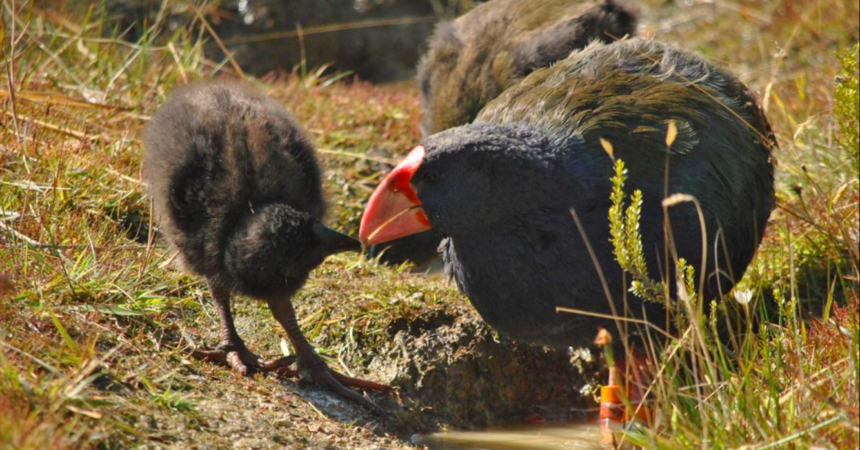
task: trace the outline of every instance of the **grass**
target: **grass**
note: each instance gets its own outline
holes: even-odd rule
[[[692,44],[714,59],[728,61],[735,66],[751,65],[741,72],[742,78],[764,94],[763,102],[780,139],[778,182],[778,206],[763,246],[741,285],[724,299],[696,298],[694,285],[688,287],[690,307],[679,313],[685,326],[663,348],[651,343],[651,353],[659,356],[652,388],[653,421],[618,438],[651,449],[686,449],[855,448],[858,444],[858,364],[860,360],[858,309],[858,186],[856,169],[857,71],[856,34],[849,34],[849,25],[837,17],[841,12],[854,17],[858,5],[840,4],[845,10],[823,16],[821,2],[803,2],[730,5],[716,1],[713,9],[734,8],[764,25],[764,35],[784,45],[772,62],[754,48],[739,47],[738,38],[749,29],[742,25],[704,42],[695,39]],[[659,302],[668,282],[642,281],[641,270],[635,263],[638,237],[623,233],[635,226],[635,195],[623,217],[623,193],[617,192],[613,233],[618,254],[635,283],[630,291]],[[712,18],[714,27],[703,33],[715,33],[728,24]],[[686,284],[695,277],[689,275],[677,284]],[[719,338],[728,331],[728,342]]]
[[[742,285],[724,299],[710,300],[696,295],[697,281],[695,270],[680,259],[677,263],[677,280],[651,280],[645,271],[641,237],[638,233],[641,192],[634,192],[627,208],[623,188],[627,177],[623,162],[618,160],[614,179],[613,207],[609,210],[617,261],[631,277],[630,292],[643,300],[663,303],[673,284],[678,284],[678,307],[675,311],[677,332],[664,342],[646,339],[645,346],[655,363],[653,380],[648,387],[653,397],[647,406],[651,419],[619,434],[618,440],[656,449],[707,448],[780,448],[784,446],[809,446],[823,441],[835,448],[852,448],[857,443],[858,349],[858,297],[854,286],[848,295],[831,290],[820,319],[816,311],[811,312],[814,319],[806,320],[796,293],[784,293],[775,285],[771,296],[762,295],[763,286],[749,287]],[[613,357],[610,345],[606,350],[606,360],[611,363]],[[855,275],[858,269],[856,263],[845,268]],[[851,285],[855,278],[837,280]],[[767,305],[776,302],[775,312]]]
[[[211,37],[192,28],[169,31],[157,22],[135,44],[103,36],[112,23],[96,6],[83,12],[61,2],[0,0],[0,388],[0,449],[160,447],[206,441],[216,448],[259,445],[340,448],[362,442],[388,449],[406,445],[380,433],[319,418],[313,407],[272,378],[241,379],[213,366],[187,360],[187,346],[214,342],[214,319],[201,281],[171,270],[170,255],[155,237],[139,176],[142,128],[174,85],[203,77],[238,77],[228,58],[206,60],[200,41]],[[778,206],[762,248],[738,292],[751,292],[749,303],[739,304],[733,295],[716,303],[714,316],[694,317],[695,333],[710,337],[714,323],[739,330],[728,353],[706,340],[678,339],[654,387],[658,421],[628,437],[650,448],[856,448],[858,443],[858,190],[855,140],[845,137],[857,115],[856,70],[858,3],[803,0],[788,2],[719,1],[680,6],[645,0],[645,34],[679,42],[733,68],[760,96],[779,137]],[[381,175],[420,139],[418,91],[411,83],[377,86],[309,69],[306,73],[267,77],[254,81],[291,109],[315,136],[326,172],[325,186],[331,208],[329,222],[355,234],[362,206]],[[316,271],[296,301],[305,332],[335,366],[362,372],[371,366],[391,324],[466,303],[446,282],[381,268],[354,257],[337,257]],[[279,330],[259,303],[239,302],[239,330],[254,349],[272,356],[280,353]]]
[[[133,445],[167,445],[204,439],[218,449],[232,446],[231,438],[205,426],[225,414],[215,414],[212,398],[233,398],[235,409],[259,409],[260,399],[284,396],[275,379],[254,387],[257,397],[239,396],[248,383],[232,378],[213,384],[201,378],[223,379],[224,369],[186,360],[187,346],[214,342],[214,315],[200,280],[182,275],[168,267],[172,255],[152,236],[148,201],[138,180],[142,150],[140,131],[174,85],[204,77],[236,77],[227,61],[206,61],[198,35],[188,31],[158,34],[158,23],[136,44],[101,37],[110,22],[95,8],[85,16],[68,14],[62,4],[3,1],[1,37],[3,69],[0,114],[0,271],[11,283],[0,299],[0,448],[123,448]],[[382,162],[418,139],[418,103],[411,89],[339,82],[313,72],[306,77],[290,76],[258,82],[275,97],[290,105],[317,139],[327,171],[326,188],[332,203],[330,221],[356,233],[360,204],[387,166]],[[319,271],[297,301],[306,333],[335,364],[360,369],[355,347],[370,345],[383,324],[455,297],[448,286],[432,282],[419,299],[416,280],[401,281],[396,274],[353,259],[332,261]],[[284,435],[282,444],[339,448],[340,432],[368,441],[381,440],[371,433],[347,430],[317,435],[298,426],[303,422],[322,422],[310,405],[294,396],[258,420],[280,423],[287,411],[298,410],[297,427]],[[253,348],[270,356],[280,354],[278,329],[259,303],[239,303],[240,329]],[[356,277],[380,286],[374,291],[355,289]],[[323,302],[328,298],[340,298],[350,309]],[[278,437],[275,431],[252,431],[264,438]],[[345,313],[351,314],[344,325],[331,321]]]
[[[860,45],[855,45],[853,50],[846,50],[840,56],[842,68],[841,74],[837,79],[838,86],[836,90],[835,100],[837,105],[835,113],[840,127],[839,142],[843,145],[848,154],[853,156],[855,170],[860,168],[860,155],[858,151],[860,144],[858,113],[860,95],[858,93],[860,86],[857,75],[858,71],[858,52],[860,52]]]

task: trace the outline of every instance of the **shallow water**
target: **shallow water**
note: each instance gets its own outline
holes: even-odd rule
[[[576,450],[601,450],[607,448],[600,444],[603,437],[600,427],[596,422],[575,425],[491,431],[461,432],[443,432],[422,436],[417,443],[425,446],[431,450],[548,450],[553,449]]]

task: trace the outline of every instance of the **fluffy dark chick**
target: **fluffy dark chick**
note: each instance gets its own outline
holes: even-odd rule
[[[221,342],[216,350],[194,352],[199,358],[228,364],[243,375],[251,369],[274,370],[306,380],[325,384],[341,395],[377,410],[374,404],[343,385],[384,391],[384,386],[347,377],[330,370],[300,331],[291,301],[292,295],[303,286],[310,272],[332,254],[361,249],[356,240],[322,226],[321,219],[325,210],[321,189],[320,172],[312,144],[290,113],[260,92],[246,85],[208,82],[178,89],[152,120],[145,132],[144,174],[153,202],[155,215],[164,236],[175,249],[184,270],[207,279],[220,320]],[[234,292],[266,301],[273,314],[285,329],[296,351],[296,358],[265,362],[247,348],[235,329],[230,308],[230,297]]]

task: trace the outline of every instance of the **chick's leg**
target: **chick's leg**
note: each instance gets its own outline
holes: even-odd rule
[[[358,403],[375,412],[382,413],[381,409],[372,402],[346,386],[383,392],[387,392],[388,387],[382,384],[346,376],[332,370],[328,366],[316,352],[300,330],[292,303],[289,299],[268,301],[269,307],[277,321],[283,326],[296,352],[296,358],[285,358],[261,364],[263,369],[270,370],[289,376],[298,376],[301,381],[325,385],[340,396]],[[291,369],[292,361],[296,361],[297,369]]]
[[[217,348],[213,350],[207,350],[195,349],[192,354],[196,358],[210,362],[229,365],[237,374],[246,375],[251,368],[257,368],[261,366],[262,360],[259,356],[248,350],[243,340],[239,337],[234,324],[230,306],[230,290],[209,279],[209,286],[215,308],[219,317],[219,325],[221,340]]]

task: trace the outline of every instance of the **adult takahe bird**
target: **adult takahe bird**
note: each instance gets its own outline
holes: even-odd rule
[[[543,68],[565,58],[574,50],[583,48],[592,41],[611,42],[636,32],[637,16],[630,8],[615,0],[491,0],[453,21],[439,24],[429,43],[429,49],[417,68],[424,116],[422,126],[425,136],[472,122],[487,103],[537,69]],[[431,233],[423,233],[371,248],[368,254],[373,257],[380,255],[383,262],[393,264],[411,261],[421,265],[438,257],[439,238]]]
[[[194,355],[202,359],[227,364],[243,375],[251,369],[274,371],[325,385],[341,395],[376,410],[374,403],[344,386],[384,390],[385,386],[344,376],[329,369],[300,331],[291,301],[292,295],[303,286],[310,272],[332,254],[361,249],[358,241],[323,226],[321,222],[325,207],[321,191],[320,172],[312,145],[293,116],[281,106],[250,86],[216,82],[205,82],[178,90],[155,116],[145,131],[144,173],[160,229],[178,255],[184,270],[206,278],[220,321],[221,342],[215,351],[195,350]],[[295,349],[295,357],[266,362],[247,348],[234,327],[230,306],[231,294],[247,295],[266,301],[275,318],[282,325]]]
[[[707,235],[706,299],[726,292],[742,277],[760,242],[774,204],[774,135],[752,93],[734,76],[699,57],[651,40],[632,39],[609,44],[594,43],[550,68],[539,70],[489,104],[474,123],[430,136],[387,176],[372,196],[363,218],[360,237],[365,244],[376,244],[430,229],[445,237],[443,258],[450,274],[484,319],[501,333],[519,340],[562,347],[587,344],[601,327],[615,329],[612,320],[577,314],[557,314],[556,307],[566,307],[606,316],[613,314],[598,271],[570,211],[574,209],[608,284],[617,311],[623,311],[622,297],[626,288],[610,242],[609,210],[613,158],[601,143],[602,139],[614,146],[614,157],[624,159],[629,170],[628,190],[640,189],[645,194],[640,226],[648,265],[655,279],[665,267],[662,200],[668,178],[668,194],[682,193],[696,197],[703,210]],[[703,258],[702,234],[696,207],[688,202],[670,208],[673,237],[678,254],[698,270]],[[663,306],[629,296],[629,315],[664,327],[666,312]],[[671,122],[678,133],[672,147],[666,145]]]

